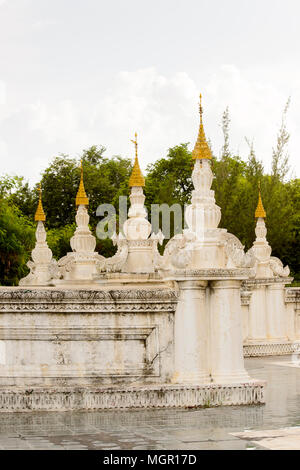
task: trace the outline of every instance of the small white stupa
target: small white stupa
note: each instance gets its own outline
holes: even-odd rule
[[[181,234],[175,235],[167,244],[163,256],[159,259],[160,273],[165,281],[175,281],[180,291],[179,300],[175,315],[174,340],[175,349],[174,354],[175,371],[172,380],[176,384],[185,383],[193,384],[206,383],[230,383],[249,384],[251,381],[244,367],[242,338],[240,289],[242,281],[249,278],[254,261],[253,254],[246,255],[240,241],[226,230],[218,227],[221,217],[221,211],[215,201],[214,192],[211,188],[213,174],[211,169],[212,153],[206,139],[203,125],[201,95],[200,96],[200,124],[197,140],[192,155],[195,162],[192,177],[194,188],[190,205],[186,208],[185,217],[188,228]]]
[[[145,197],[143,190],[145,185],[145,181],[139,165],[138,156],[138,150],[137,133],[135,133],[135,139],[131,141],[135,144],[135,159],[133,169],[129,181],[129,185],[132,189],[129,197],[131,205],[128,212],[128,218],[123,225],[122,229],[118,235],[114,234],[112,238],[114,243],[118,245],[118,251],[113,257],[106,259],[105,264],[99,267],[99,271],[130,273],[153,273],[155,269],[156,260],[159,256],[157,245],[163,241],[163,236],[161,232],[150,236],[152,228],[151,224],[147,219],[147,211],[144,205]]]
[[[70,244],[73,251],[61,258],[58,262],[61,280],[57,281],[59,285],[67,283],[67,284],[90,283],[97,271],[96,267],[98,264],[103,265],[105,258],[96,252],[95,253],[96,242],[96,238],[93,236],[89,227],[89,217],[87,209],[89,204],[89,200],[85,191],[83,177],[83,166],[81,160],[81,175],[79,187],[76,198],[77,213],[76,214],[76,223],[77,227],[73,236],[70,240]]]
[[[42,190],[40,184],[38,188],[39,192],[39,200],[35,216],[35,221],[37,222],[36,235],[36,242],[35,247],[32,251],[31,256],[33,261],[28,261],[27,265],[30,269],[30,273],[19,281],[19,286],[44,286],[51,285],[51,281],[57,270],[57,263],[52,257],[52,252],[47,243],[46,238],[46,233],[44,224],[46,217],[42,204]]]
[[[182,234],[175,235],[167,244],[163,256],[159,261],[159,267],[164,271],[190,269],[214,269],[250,267],[254,265],[253,256],[250,252],[247,256],[244,251],[244,247],[237,237],[229,233],[223,228],[218,228],[221,218],[221,208],[216,204],[214,192],[211,188],[213,177],[211,166],[212,153],[206,139],[203,122],[202,98],[200,94],[200,124],[197,139],[191,156],[195,161],[192,177],[194,188],[192,192],[191,204],[186,207],[185,218],[188,228],[184,230]]]
[[[251,249],[257,261],[256,278],[270,278],[278,276],[281,277],[285,277],[289,276],[290,271],[288,266],[284,267],[281,261],[276,257],[271,256],[272,249],[266,238],[267,230],[265,223],[266,213],[262,202],[260,186],[259,184],[259,195],[258,204],[255,213],[255,218],[257,219],[255,231],[256,239]]]
[[[267,229],[265,224],[266,212],[263,206],[260,187],[259,184],[259,191],[258,204],[255,213],[255,218],[257,219],[255,231],[256,239],[249,251],[255,257],[255,274],[254,278],[246,280],[243,285],[244,293],[249,296],[249,312],[247,316],[247,325],[245,337],[245,347],[248,355],[268,354],[272,354],[292,351],[291,343],[294,341],[289,332],[289,323],[285,301],[285,285],[290,283],[292,280],[289,276],[290,271],[288,266],[284,266],[279,258],[271,256],[272,249],[267,240]]]

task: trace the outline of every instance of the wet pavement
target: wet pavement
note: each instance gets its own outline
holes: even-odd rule
[[[60,449],[65,450],[78,449],[117,450],[121,449],[168,450],[176,449],[180,450],[255,449],[263,448],[249,431],[276,430],[300,426],[300,362],[293,362],[290,356],[254,358],[246,358],[246,367],[253,378],[268,380],[266,405],[210,408],[192,410],[186,409],[139,410],[109,411],[0,413],[0,449]]]

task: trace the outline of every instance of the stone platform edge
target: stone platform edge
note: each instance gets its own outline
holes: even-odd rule
[[[222,384],[186,385],[173,385],[169,384],[144,386],[118,387],[83,387],[63,388],[39,387],[32,388],[28,387],[0,388],[0,412],[50,411],[89,410],[144,408],[185,408],[208,407],[231,405],[265,404],[265,382],[253,380],[245,383]]]
[[[275,342],[267,342],[261,341],[263,342],[258,342],[248,343],[244,344],[243,347],[244,357],[257,357],[268,356],[287,355],[295,353],[300,353],[300,341],[294,341],[296,342],[291,341]]]

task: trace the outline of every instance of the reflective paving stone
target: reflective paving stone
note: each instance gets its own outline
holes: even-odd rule
[[[202,449],[252,449],[260,446],[250,440],[257,436],[246,432],[277,430],[300,426],[300,368],[291,367],[288,355],[280,357],[252,358],[246,360],[246,365],[252,377],[268,381],[266,406],[242,406],[199,409],[121,410],[82,412],[60,412],[0,413],[0,449],[55,449],[65,450],[80,449],[84,450],[89,449],[116,450],[121,449],[147,450],[154,449],[172,450],[177,449],[187,450]],[[282,445],[296,445],[295,437],[277,442],[278,447]]]

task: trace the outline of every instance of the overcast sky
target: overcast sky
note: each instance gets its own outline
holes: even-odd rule
[[[145,168],[147,164],[165,156],[167,149],[182,142],[194,143],[198,129],[198,94],[202,91],[206,134],[212,142],[214,152],[218,157],[222,143],[221,115],[228,104],[231,118],[231,149],[247,159],[248,151],[244,136],[252,140],[258,157],[262,159],[268,171],[284,105],[290,95],[291,101],[287,123],[291,135],[290,144],[291,165],[295,175],[300,174],[300,35],[299,30],[300,0],[61,0],[0,0],[0,174],[22,174],[33,183],[38,181],[41,171],[47,167],[53,156],[64,153],[77,157],[83,149],[93,145],[105,145],[107,156],[118,155],[133,157],[134,150],[130,140],[138,131],[141,167]]]

